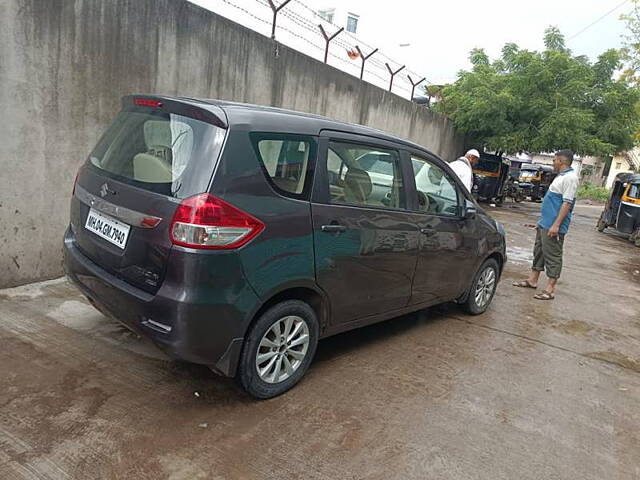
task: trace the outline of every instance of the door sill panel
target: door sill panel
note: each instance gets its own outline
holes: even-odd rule
[[[363,327],[384,321],[397,317],[408,314],[447,302],[452,300],[445,301],[438,299],[433,301],[414,304],[398,309],[379,314],[372,315],[336,325],[331,325],[321,337],[321,338],[325,338],[348,331]]]

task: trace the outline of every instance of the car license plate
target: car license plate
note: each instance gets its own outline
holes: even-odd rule
[[[116,220],[110,217],[100,213],[95,210],[90,209],[85,225],[85,228],[101,237],[120,248],[124,249],[127,241],[130,229],[130,226]]]

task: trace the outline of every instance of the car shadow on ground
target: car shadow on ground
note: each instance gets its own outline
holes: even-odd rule
[[[391,342],[394,337],[406,335],[426,325],[445,320],[452,315],[459,313],[459,307],[453,304],[444,304],[401,316],[329,337],[320,341],[315,357],[310,367],[311,371],[322,365],[339,359],[359,350],[366,349],[385,342]],[[192,391],[191,396],[209,406],[218,406],[236,403],[249,403],[257,401],[240,389],[235,379],[217,375],[206,366],[175,360],[158,361],[163,364],[158,366],[166,371],[164,382],[176,385],[181,385],[187,395]],[[305,379],[302,383],[294,388],[304,388]]]
[[[328,362],[354,351],[380,343],[390,341],[393,337],[407,334],[427,324],[444,320],[448,314],[455,312],[457,307],[451,304],[444,304],[387,320],[371,325],[346,332],[321,340],[313,364]]]

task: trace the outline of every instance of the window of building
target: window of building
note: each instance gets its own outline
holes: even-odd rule
[[[329,184],[330,202],[334,204],[362,205],[383,208],[404,208],[404,201],[403,186],[398,153],[393,150],[381,149],[369,146],[339,142],[330,142],[327,161],[327,165]]]
[[[323,10],[319,10],[318,12],[319,16],[329,23],[333,23],[335,9],[325,9]]]
[[[616,162],[616,167],[614,167],[618,170],[621,169],[622,165],[621,162]]]
[[[356,33],[358,24],[359,16],[350,13],[348,14],[346,30],[352,33]]]

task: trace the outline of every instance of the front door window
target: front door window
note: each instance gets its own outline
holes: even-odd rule
[[[431,214],[449,216],[458,216],[460,213],[459,205],[460,199],[454,183],[445,173],[443,169],[436,165],[421,158],[412,156],[411,158],[416,185],[418,200],[418,210]]]

